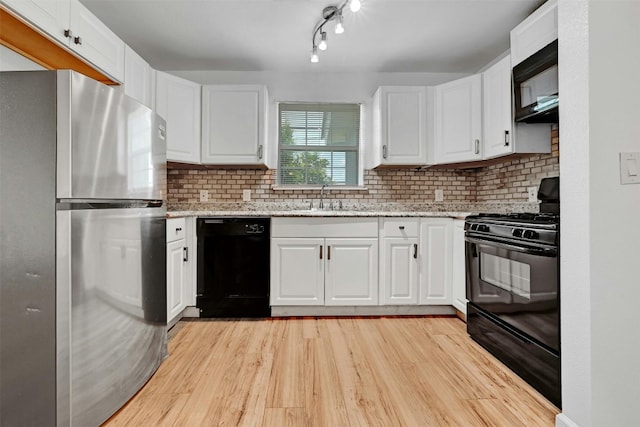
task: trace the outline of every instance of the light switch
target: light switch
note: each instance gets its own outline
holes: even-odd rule
[[[640,167],[640,152],[628,152],[626,153],[620,153],[620,176],[621,184],[629,184],[640,183],[639,169]]]

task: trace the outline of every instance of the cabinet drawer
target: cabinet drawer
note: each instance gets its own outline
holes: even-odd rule
[[[183,239],[185,238],[185,218],[173,218],[167,219],[166,226],[166,237],[167,243]]]
[[[401,219],[383,219],[383,237],[418,237],[419,222],[419,218],[403,218]]]

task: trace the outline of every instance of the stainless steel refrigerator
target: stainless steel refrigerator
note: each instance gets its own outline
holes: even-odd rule
[[[120,92],[71,71],[0,72],[0,425],[67,426],[97,426],[109,417],[143,386],[166,355],[166,253],[165,234],[166,150],[164,121],[147,108]]]

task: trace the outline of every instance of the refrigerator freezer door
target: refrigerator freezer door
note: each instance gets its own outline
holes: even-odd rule
[[[164,120],[147,107],[113,89],[72,71],[58,71],[58,141],[57,198],[62,199],[132,199],[163,200],[166,195],[166,148]]]
[[[59,210],[56,217],[58,240],[57,274],[58,396],[58,424],[82,426],[101,424],[138,391],[155,371],[166,354],[166,295],[165,208],[120,209]]]

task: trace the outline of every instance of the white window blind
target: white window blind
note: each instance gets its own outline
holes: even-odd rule
[[[279,108],[279,183],[285,185],[315,185],[319,184],[336,185],[358,185],[358,165],[360,140],[360,104],[306,104],[280,103]]]

